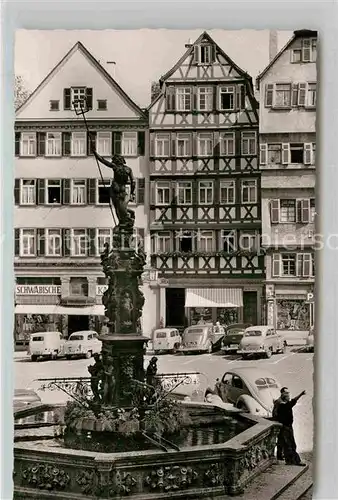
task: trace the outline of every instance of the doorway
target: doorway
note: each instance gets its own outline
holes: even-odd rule
[[[84,331],[89,330],[89,316],[87,315],[69,315],[68,318],[68,335],[69,335],[74,332],[79,331]]]
[[[244,291],[243,294],[243,319],[244,323],[249,323],[253,325],[257,325],[257,319],[258,321],[257,312],[257,292],[255,291]]]
[[[166,288],[166,327],[172,327],[181,328],[185,326],[186,321],[185,314],[185,288]]]

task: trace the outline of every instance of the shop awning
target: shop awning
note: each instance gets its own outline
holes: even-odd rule
[[[194,288],[192,289],[187,289],[186,292],[185,307],[197,307],[220,308],[236,308],[243,307],[243,302],[242,289],[238,288]]]
[[[52,305],[23,304],[15,306],[15,314],[38,314],[42,315],[46,314],[65,315],[85,315],[104,316],[104,305],[97,305],[82,307],[67,307],[56,305]]]

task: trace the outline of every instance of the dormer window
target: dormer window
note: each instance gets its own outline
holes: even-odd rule
[[[93,105],[93,89],[85,87],[72,87],[64,89],[64,109],[69,110],[80,111],[82,105],[84,111],[92,109]]]
[[[194,47],[194,62],[197,64],[205,65],[209,65],[213,63],[214,59],[214,46],[211,44],[202,44]]]
[[[317,42],[316,38],[305,38],[301,40],[301,45],[296,47],[291,50],[291,63],[301,63],[316,62],[317,54]]]

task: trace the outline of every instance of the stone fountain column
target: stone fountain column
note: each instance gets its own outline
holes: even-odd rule
[[[126,226],[118,225],[113,232],[113,246],[110,250],[107,245],[101,257],[103,270],[108,280],[108,287],[103,296],[102,300],[105,307],[105,314],[109,319],[110,334],[99,337],[102,342],[102,361],[105,373],[103,387],[103,404],[120,408],[133,406],[133,396],[135,396],[135,381],[144,382],[145,375],[144,370],[144,356],[146,344],[149,339],[141,334],[140,327],[140,319],[144,302],[144,296],[140,289],[141,277],[146,261],[146,257],[142,248],[134,248],[132,244],[133,236],[133,223]]]

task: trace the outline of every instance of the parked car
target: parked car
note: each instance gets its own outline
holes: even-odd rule
[[[274,327],[270,325],[259,326],[251,326],[246,328],[240,344],[240,348],[238,352],[244,360],[251,355],[262,355],[269,359],[273,353],[284,353],[286,349],[286,343],[284,338],[278,333],[276,331]]]
[[[101,353],[102,343],[98,338],[97,332],[93,331],[79,331],[71,334],[65,344],[65,355],[67,359],[71,359],[73,357],[82,357],[91,358],[94,353]]]
[[[229,325],[225,328],[225,334],[222,340],[222,344],[221,349],[225,354],[232,353],[236,353],[240,346],[240,342],[244,334],[246,328],[252,325],[248,323],[241,323],[235,324]]]
[[[163,329],[158,329],[154,331],[153,349],[156,355],[162,352],[169,352],[176,353],[181,344],[181,337],[178,330],[174,328],[161,328]]]
[[[202,353],[203,352],[208,353],[212,353],[216,348],[218,342],[224,335],[224,327],[219,327],[215,328],[213,324],[209,323],[210,324],[198,325],[194,325],[189,327],[184,330],[182,337],[182,343],[179,349],[180,352],[187,354],[194,352]]]
[[[65,341],[62,336],[61,332],[49,331],[44,332],[40,332],[31,334],[28,348],[28,353],[30,356],[32,361],[36,361],[40,358],[46,358],[54,360],[64,355],[64,347]]]
[[[314,327],[311,327],[308,335],[306,338],[306,350],[309,352],[314,352]]]
[[[15,389],[14,393],[13,402],[13,406],[14,410],[25,407],[26,406],[33,403],[40,402],[41,402],[41,398],[39,396],[34,390],[30,389]]]
[[[272,413],[274,401],[280,397],[280,393],[281,385],[275,376],[264,370],[252,367],[238,367],[225,372],[221,380],[217,380],[215,386],[215,391],[225,403],[231,403],[236,407],[252,414],[264,417],[272,417]]]

